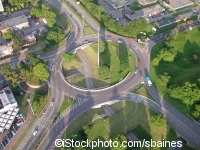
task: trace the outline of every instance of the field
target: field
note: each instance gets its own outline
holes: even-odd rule
[[[107,78],[100,78],[99,73],[98,58],[98,54],[97,56],[98,47],[97,49],[98,44],[96,43],[94,43],[84,49],[83,51],[88,59],[89,63],[90,63],[93,79],[94,86],[97,88],[99,87],[103,87],[111,85],[113,85],[119,82],[119,80],[125,77],[129,72],[133,72],[134,68],[135,70],[136,63],[136,59],[134,55],[129,49],[124,46],[123,45],[111,42],[105,42],[105,49],[103,53],[100,53],[100,64],[106,64],[106,66],[109,66],[110,72],[107,73]],[[125,70],[121,71],[120,64],[120,63],[124,61],[128,61],[129,67],[128,66]]]
[[[123,134],[125,132],[134,128],[133,132],[137,135],[139,139],[140,139],[147,138],[145,139],[151,138],[154,140],[162,140],[163,138],[170,141],[176,139],[176,135],[174,131],[167,123],[162,127],[159,128],[151,125],[149,122],[150,118],[153,114],[155,114],[153,111],[141,104],[138,104],[138,108],[136,114],[134,115],[133,113],[135,108],[134,105],[137,105],[131,102],[125,101],[121,101],[111,106],[113,110],[115,110],[116,114],[113,117],[109,118],[99,119],[94,121],[91,130],[88,134],[88,139],[91,140],[95,140],[99,138],[99,139],[104,140],[108,139],[113,135],[119,134]],[[94,114],[104,114],[103,109],[99,109],[95,110],[90,110],[83,114],[68,127],[62,138],[68,138],[73,134],[78,133],[82,126],[90,122],[94,117],[95,119]]]
[[[175,59],[172,63],[168,63],[163,61],[160,62],[159,66],[156,67],[150,66],[150,75],[154,85],[160,94],[165,94],[164,97],[165,99],[180,111],[185,114],[191,114],[192,108],[192,107],[187,106],[180,101],[169,97],[166,93],[167,89],[167,87],[161,87],[157,81],[156,76],[164,72],[168,72],[170,74],[171,78],[169,85],[175,84],[176,85],[180,86],[185,82],[189,81],[187,82],[195,83],[200,76],[200,68],[199,63],[194,63],[193,58],[193,54],[200,56],[200,50],[199,52],[200,42],[200,37],[199,39],[200,32],[200,28],[198,27],[199,28],[195,28],[191,31],[187,31],[186,38],[186,42],[182,45],[179,46],[179,52]],[[151,60],[153,59],[160,50],[161,49],[165,47],[165,45],[161,43],[157,43],[153,48],[151,54]]]

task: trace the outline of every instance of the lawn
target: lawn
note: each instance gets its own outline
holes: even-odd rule
[[[135,115],[133,117],[132,112],[135,104],[129,101],[122,101],[117,103],[116,103],[114,107],[112,106],[110,107],[115,108],[119,111],[113,116],[114,117],[95,120],[91,129],[89,133],[87,138],[90,140],[95,140],[99,138],[101,139],[108,140],[112,135],[121,134],[122,134],[127,131],[134,128],[134,133],[138,134],[138,139],[144,138],[148,139],[151,138],[156,141],[164,139],[171,141],[176,139],[175,133],[173,129],[166,123],[164,126],[159,128],[154,126],[149,123],[150,117],[155,114],[153,111],[141,104],[138,105],[138,109]],[[76,120],[70,125],[64,134],[63,138],[68,138],[73,134],[78,133],[78,132],[84,124],[85,125],[91,121],[93,117],[94,113],[95,110],[90,110],[83,114]],[[103,113],[102,110],[99,114]]]
[[[66,80],[72,84],[73,85],[77,86],[78,87],[87,88],[85,75],[84,75],[80,73],[76,73],[76,74],[71,75],[66,78]]]
[[[83,32],[83,36],[92,35],[90,34],[95,34],[96,32],[88,25],[90,24],[87,24],[84,20],[84,27]]]
[[[34,50],[38,49],[38,50],[43,48],[43,46],[47,45],[45,44],[46,42],[46,37],[42,36],[40,36],[37,41],[37,43],[28,47],[29,50]]]
[[[105,49],[103,53],[100,53],[100,62],[101,66],[103,64],[107,66],[109,66],[110,72],[107,73],[107,78],[100,78],[99,74],[99,70],[100,66],[96,65],[98,64],[97,60],[98,61],[97,57],[98,45],[97,43],[94,43],[85,48],[83,51],[88,59],[89,62],[91,67],[93,79],[93,81],[95,88],[103,87],[116,84],[130,72],[133,72],[134,68],[135,70],[136,63],[136,59],[134,55],[129,49],[122,45],[117,43],[111,42],[105,42]],[[122,71],[120,67],[120,63],[124,62],[125,60],[129,66],[130,67],[127,67]]]
[[[152,100],[154,100],[154,99],[148,92],[143,84],[141,85],[135,89],[134,89],[130,92],[142,95]]]
[[[199,56],[200,56],[200,50],[199,52],[200,42],[200,37],[199,39],[200,31],[200,27],[196,27],[198,28],[193,28],[193,30],[191,31],[187,31],[185,44],[181,45],[179,43],[179,52],[175,59],[172,63],[168,63],[163,61],[160,62],[159,66],[155,67],[154,68],[151,64],[150,67],[150,75],[153,83],[156,88],[160,94],[161,95],[165,93],[164,98],[176,108],[184,114],[191,114],[192,108],[192,107],[187,106],[184,104],[179,100],[171,98],[170,98],[167,93],[166,95],[167,87],[163,87],[157,82],[156,75],[160,74],[164,72],[168,72],[170,74],[171,78],[170,85],[174,84],[180,86],[185,82],[190,82],[195,83],[198,78],[200,78],[200,68],[199,63],[194,63],[193,60],[192,56],[195,54]],[[165,45],[161,43],[157,43],[152,49],[151,54],[151,60],[153,59],[160,50],[161,49],[165,47]]]
[[[71,62],[67,62],[63,61],[62,64],[62,68],[64,76],[67,76],[67,74],[74,70],[75,69],[76,69],[82,65],[82,63],[78,55],[76,54],[72,55],[74,56],[72,61]]]
[[[57,111],[57,115],[59,115],[63,113],[66,109],[75,103],[75,101],[73,100],[67,99],[69,98],[64,98],[64,99],[60,108],[58,112]]]

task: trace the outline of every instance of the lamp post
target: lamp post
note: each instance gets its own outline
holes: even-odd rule
[[[98,31],[98,67],[100,65],[99,62],[99,45],[100,47],[99,42],[99,29]]]
[[[27,99],[28,102],[30,106],[33,113],[33,115],[35,115],[32,107],[30,103],[30,100],[32,99]]]

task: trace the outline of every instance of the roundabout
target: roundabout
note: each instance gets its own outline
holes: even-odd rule
[[[131,50],[127,48],[123,45],[118,43],[110,42],[101,40],[100,45],[100,65],[98,65],[98,43],[92,43],[82,47],[77,48],[73,53],[73,57],[72,61],[68,62],[63,60],[61,66],[61,70],[66,81],[72,85],[78,87],[82,89],[101,89],[116,85],[123,80],[133,73],[136,67],[136,57]]]

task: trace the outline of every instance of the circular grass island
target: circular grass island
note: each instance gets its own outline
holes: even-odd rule
[[[83,88],[87,88],[86,80],[87,76],[84,74],[88,74],[87,73],[90,68],[92,77],[93,85],[95,89],[100,88],[102,88],[114,85],[121,81],[123,79],[130,73],[134,71],[136,64],[136,58],[134,54],[128,48],[121,44],[112,42],[104,41],[100,39],[100,49],[99,47],[100,52],[99,65],[98,64],[98,43],[93,43],[87,46],[82,50],[81,54],[78,52],[74,55],[73,60],[70,62],[64,62],[62,63],[63,73],[66,78],[66,80],[72,84],[73,85]],[[84,61],[84,64],[81,60],[80,55],[83,55],[84,55],[85,59],[81,56]],[[87,66],[87,70],[85,64],[88,64],[89,64],[89,68],[88,70],[88,65]],[[85,62],[88,61],[87,63]]]

